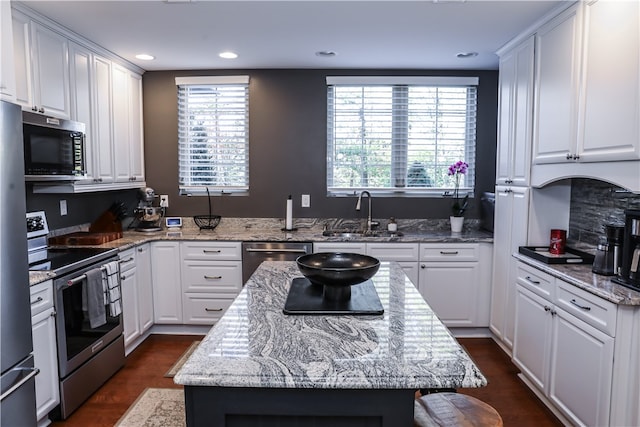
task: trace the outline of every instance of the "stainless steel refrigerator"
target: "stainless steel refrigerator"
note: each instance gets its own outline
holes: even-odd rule
[[[36,425],[35,376],[39,372],[35,369],[32,351],[32,340],[26,232],[26,210],[22,130],[22,114],[20,106],[0,100],[0,277],[0,357],[1,361],[0,392],[0,426],[15,427],[27,426],[32,427]]]

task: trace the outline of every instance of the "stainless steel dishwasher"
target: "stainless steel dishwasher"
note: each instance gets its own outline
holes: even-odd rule
[[[300,256],[313,252],[313,246],[312,242],[242,242],[242,250],[243,282],[244,284],[263,261],[294,261]]]

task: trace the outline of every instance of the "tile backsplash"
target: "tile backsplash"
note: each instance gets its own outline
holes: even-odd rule
[[[604,225],[611,223],[624,224],[624,209],[640,209],[640,195],[626,192],[621,188],[605,182],[591,179],[575,178],[572,181],[570,210],[569,233],[568,239],[590,245],[596,245],[600,236],[604,236]]]

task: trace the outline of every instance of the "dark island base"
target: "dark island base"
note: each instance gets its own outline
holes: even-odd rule
[[[206,426],[227,427],[299,427],[304,426],[325,427],[409,427],[413,425],[415,390],[301,389],[235,388],[196,386],[185,386],[185,404],[187,427],[202,427]]]

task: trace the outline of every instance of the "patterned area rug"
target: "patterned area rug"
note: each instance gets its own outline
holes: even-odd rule
[[[184,394],[182,389],[151,388],[147,388],[136,400],[133,404],[114,426],[117,427],[181,427],[186,426],[184,404]]]
[[[183,354],[167,372],[164,376],[170,378],[174,377],[184,363],[197,347],[200,341],[194,341],[190,346]]]

